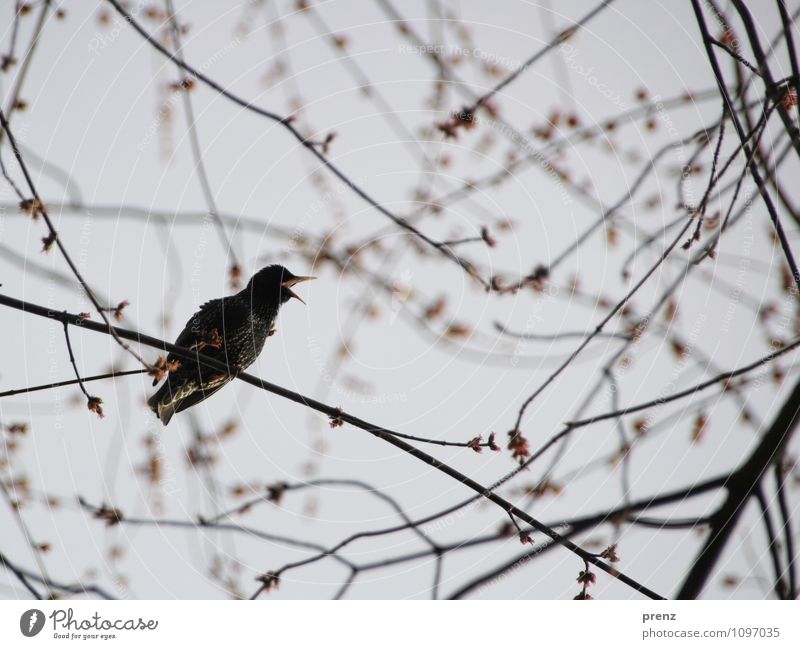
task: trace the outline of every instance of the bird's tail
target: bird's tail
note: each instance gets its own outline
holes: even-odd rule
[[[176,377],[170,376],[156,393],[148,399],[148,405],[166,427],[173,415],[195,405],[208,398],[233,379],[234,374],[220,374],[213,377],[205,377],[205,382],[199,385],[194,378]]]
[[[184,396],[181,390],[168,379],[147,401],[149,407],[158,417],[164,426],[168,424],[173,415],[177,412],[178,407],[183,400]]]

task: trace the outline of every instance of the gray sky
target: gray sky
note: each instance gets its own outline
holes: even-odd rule
[[[521,404],[581,341],[521,342],[499,335],[494,323],[530,333],[589,332],[607,311],[567,289],[576,275],[581,293],[620,299],[657,259],[668,237],[634,259],[628,281],[619,273],[634,245],[677,216],[676,175],[692,149],[678,143],[720,115],[712,78],[689,4],[618,1],[554,53],[527,69],[495,99],[504,119],[529,137],[557,109],[586,126],[639,107],[638,90],[666,99],[697,92],[696,100],[652,110],[651,120],[622,118],[615,132],[584,142],[562,121],[556,136],[573,138],[554,159],[575,184],[567,189],[536,163],[418,223],[426,235],[442,240],[474,236],[487,225],[499,244],[470,243],[458,249],[487,272],[515,278],[554,258],[609,206],[625,195],[649,158],[673,143],[622,214],[617,247],[597,233],[557,268],[548,294],[489,295],[441,255],[419,255],[410,238],[335,179],[279,125],[247,112],[201,84],[190,93],[206,171],[220,213],[233,216],[233,247],[246,277],[275,260],[319,279],[298,289],[308,304],[288,303],[252,373],[401,432],[460,442],[495,430],[504,446]],[[192,442],[192,417],[185,412],[163,430],[144,404],[152,380],[144,375],[89,385],[104,402],[105,419],[85,410],[77,386],[0,400],[0,422],[28,421],[11,474],[25,473],[35,497],[21,512],[36,541],[52,544],[42,559],[53,579],[99,582],[118,598],[212,598],[228,596],[209,568],[218,563],[245,596],[253,593],[255,576],[308,553],[240,534],[123,525],[108,529],[75,506],[75,497],[112,505],[132,517],[191,520],[236,506],[231,487],[324,477],[366,481],[396,498],[412,519],[435,512],[472,495],[463,486],[352,426],[330,429],[326,418],[237,381],[192,411],[200,430],[211,435],[236,418],[238,432],[208,447],[218,459],[209,472],[186,467],[185,450]],[[63,21],[49,18],[21,94],[29,106],[11,120],[41,194],[49,204],[83,203],[89,210],[51,209],[63,242],[99,295],[113,303],[128,299],[123,325],[172,341],[199,303],[229,292],[226,251],[207,219],[180,94],[164,89],[179,78],[175,68],[101,2],[111,21],[104,25],[94,3],[69,4]],[[515,148],[489,118],[454,141],[424,130],[465,104],[457,83],[446,84],[441,110],[430,108],[436,69],[424,52],[402,39],[378,4],[336,0],[314,5],[323,24],[295,11],[292,3],[175,2],[179,16],[191,29],[184,37],[184,58],[227,89],[283,116],[302,106],[297,124],[321,140],[335,131],[329,155],[350,177],[390,210],[412,214],[421,182],[435,198],[505,168]],[[780,252],[769,240],[768,217],[760,201],[721,242],[717,259],[698,267],[678,292],[679,316],[670,326],[691,346],[688,360],[680,361],[654,327],[629,354],[630,365],[618,371],[620,403],[631,404],[673,392],[766,354],[768,344],[747,300],[779,301]],[[395,2],[416,32],[448,59],[468,91],[482,94],[594,5],[587,3],[480,2]],[[709,425],[699,444],[689,440],[700,401],[659,410],[654,420],[677,413],[635,446],[628,469],[633,500],[722,473],[747,454],[757,428],[741,422],[742,403],[720,396],[708,403]],[[287,494],[279,505],[264,504],[236,520],[264,531],[328,545],[359,531],[395,525],[400,519],[387,504],[356,489],[323,488]],[[528,511],[548,524],[621,504],[621,470],[606,465],[619,447],[619,431],[608,422],[576,431],[552,478],[565,489],[536,501]],[[8,207],[17,201],[3,184],[0,218],[0,280],[4,294],[75,312],[91,310],[78,289],[47,280],[39,270],[68,271],[59,253],[40,254],[44,226]],[[72,378],[60,324],[0,308],[0,390]],[[528,409],[521,428],[536,449],[572,417],[621,341],[598,338]],[[620,569],[666,595],[674,592],[701,539],[696,533],[625,527],[619,539]],[[763,598],[770,565],[761,529],[744,521],[706,596]],[[490,598],[570,598],[582,562],[560,548],[473,595]],[[428,559],[361,574],[349,597],[429,598],[434,566]],[[380,248],[361,251],[356,263],[396,287],[393,296],[371,285],[362,269],[345,274],[298,254],[298,238],[281,237],[270,226],[328,237],[337,250],[379,238]],[[514,538],[448,556],[439,588],[442,596],[525,549]],[[274,598],[333,597],[347,570],[329,559],[286,574]],[[107,336],[72,330],[77,365],[85,375],[137,365]],[[486,503],[431,525],[429,535],[442,543],[496,531],[503,513]],[[430,452],[487,485],[514,467],[509,454],[429,447]],[[354,543],[347,556],[364,563],[426,547],[412,532]],[[756,425],[768,421],[785,393],[768,381],[746,395]],[[684,265],[668,261],[632,301],[642,316]],[[5,501],[3,551],[31,569],[37,566]],[[347,37],[347,54],[374,86],[371,99],[323,35],[328,31]],[[164,480],[154,488],[136,469],[148,461],[148,435],[156,435]],[[514,500],[548,468],[552,453],[502,492]],[[601,574],[592,592],[599,598],[636,597],[631,590]],[[674,509],[678,517],[704,513],[712,499],[699,498]],[[579,540],[600,549],[616,539],[608,526]],[[446,295],[444,316],[420,323],[420,312]],[[365,298],[375,307],[350,340],[355,312]],[[757,9],[765,40],[776,33],[778,17]],[[28,44],[36,18],[20,22],[19,55]],[[1,575],[2,596],[24,597],[10,575]],[[707,178],[688,180],[685,195],[699,198]],[[6,107],[18,68],[0,78]],[[451,163],[432,171],[421,164],[420,152]],[[607,411],[613,403],[606,387],[590,412]],[[1,44],[8,49],[12,3],[7,3]],[[469,327],[466,338],[443,335],[448,323]],[[40,501],[42,492],[60,497],[61,507],[52,510]],[[744,578],[732,591],[719,583],[727,573]],[[430,7],[441,6],[461,22],[440,20]],[[42,159],[69,174],[69,184],[41,164]],[[337,372],[336,353],[347,342],[347,358]],[[461,27],[468,28],[472,43],[457,39]],[[134,219],[120,205],[143,209]],[[150,32],[155,23],[137,15]]]

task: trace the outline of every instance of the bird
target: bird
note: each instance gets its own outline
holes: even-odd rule
[[[260,354],[267,338],[274,333],[274,324],[281,306],[294,297],[306,304],[291,288],[297,284],[315,279],[309,276],[296,276],[281,265],[273,264],[260,269],[242,290],[234,295],[213,299],[203,304],[189,320],[175,341],[175,345],[194,350],[206,356],[226,363],[229,369],[227,373],[202,365],[199,361],[189,361],[170,353],[162,366],[168,375],[164,383],[146,402],[165,427],[174,415],[210,397],[254,362]],[[153,383],[154,387],[161,378],[157,376]]]

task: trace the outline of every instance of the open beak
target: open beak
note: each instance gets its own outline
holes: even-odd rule
[[[305,304],[304,300],[293,291],[292,292],[291,287],[297,284],[308,281],[316,279],[316,277],[308,276],[296,276],[282,282],[282,287],[289,293],[290,297],[293,297]]]

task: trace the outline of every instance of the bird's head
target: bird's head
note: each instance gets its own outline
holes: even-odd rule
[[[296,276],[283,266],[279,265],[270,265],[257,272],[250,281],[247,288],[252,295],[268,301],[273,301],[277,300],[278,304],[285,304],[290,298],[295,298],[306,304],[291,288],[296,284],[314,279],[314,277],[306,276]]]

